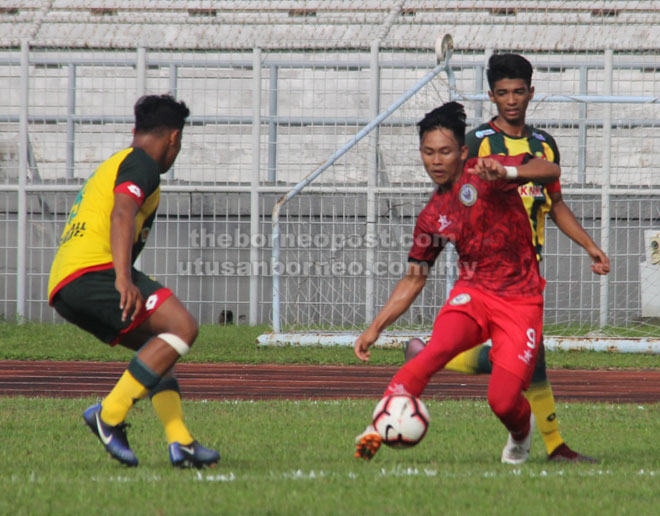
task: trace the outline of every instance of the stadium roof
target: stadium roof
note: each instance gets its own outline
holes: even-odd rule
[[[635,50],[656,50],[660,35],[660,4],[656,1],[497,1],[362,0],[290,1],[245,0],[241,1],[143,0],[5,0],[0,5],[0,47],[17,47],[25,38],[35,47],[103,48],[126,48],[236,50],[258,47],[265,49],[337,49],[366,48],[374,41],[387,48],[431,48],[438,34],[452,33],[457,50],[482,50],[489,48],[548,51]]]

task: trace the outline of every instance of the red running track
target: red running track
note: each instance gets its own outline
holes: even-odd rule
[[[226,363],[204,364],[181,363],[176,369],[183,396],[187,399],[285,399],[378,398],[399,367],[359,366],[258,365]],[[127,363],[24,361],[0,361],[0,396],[78,397],[105,396],[126,368]],[[556,398],[565,401],[598,401],[616,403],[654,403],[660,401],[660,370],[550,370],[548,374]],[[486,397],[488,376],[472,376],[444,371],[435,376],[425,391],[424,396],[439,399],[481,399]]]

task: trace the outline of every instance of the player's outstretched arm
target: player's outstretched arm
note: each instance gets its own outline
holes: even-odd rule
[[[586,250],[593,262],[591,267],[593,272],[597,274],[604,275],[610,271],[610,263],[607,256],[593,240],[583,228],[570,209],[564,202],[561,192],[551,192],[550,196],[552,203],[549,215],[561,231]]]
[[[502,179],[509,179],[520,183],[524,183],[532,181],[536,183],[544,184],[552,182],[556,180],[560,177],[560,167],[556,164],[543,159],[533,158],[526,163],[515,167],[505,166],[499,161],[490,157],[482,157],[477,159],[472,168],[468,169],[468,172],[477,175],[483,179],[491,181]]]
[[[135,219],[139,206],[129,195],[116,192],[113,209],[110,216],[111,222],[110,241],[114,267],[116,276],[115,285],[120,294],[120,309],[122,309],[122,320],[126,320],[129,315],[132,321],[142,307],[143,299],[139,290],[132,280],[132,249],[135,233]]]
[[[429,267],[415,263],[410,263],[406,274],[397,284],[393,290],[387,302],[380,311],[366,331],[359,336],[354,346],[355,355],[362,361],[368,361],[370,354],[369,347],[377,340],[381,332],[400,317],[410,306],[425,286]]]

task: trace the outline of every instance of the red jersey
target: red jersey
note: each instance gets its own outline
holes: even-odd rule
[[[464,171],[448,192],[438,189],[418,217],[414,231],[414,241],[409,254],[409,261],[433,264],[447,242],[453,243],[459,256],[459,276],[456,286],[476,287],[504,297],[535,296],[541,295],[546,282],[540,275],[535,250],[533,246],[529,218],[518,191],[519,183],[503,179],[488,182],[466,171],[477,161],[474,157],[465,163]],[[494,155],[490,157],[506,165],[514,166],[522,164],[529,159],[530,155],[506,156]]]

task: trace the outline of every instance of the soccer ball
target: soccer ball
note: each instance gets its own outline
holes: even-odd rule
[[[414,446],[421,441],[427,431],[430,419],[428,410],[420,399],[407,394],[392,394],[380,400],[373,413],[373,424],[386,445],[396,448],[406,448]]]

